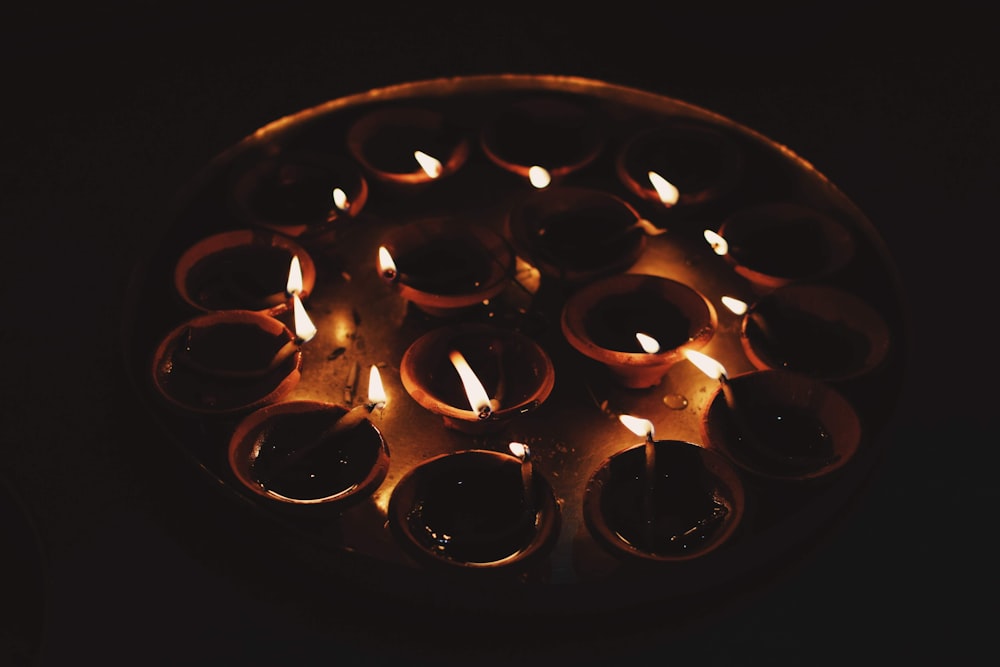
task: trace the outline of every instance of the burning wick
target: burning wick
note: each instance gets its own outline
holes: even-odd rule
[[[727,296],[723,296],[720,301],[732,312],[736,315],[741,316],[745,314],[749,311],[748,317],[753,321],[765,338],[773,340],[773,336],[767,323],[761,314],[754,309],[749,308],[747,303],[734,297]]]
[[[706,375],[711,378],[719,381],[727,405],[731,411],[736,412],[736,404],[732,389],[725,368],[721,363],[709,356],[697,351],[691,350],[685,350],[684,353],[687,359]]]
[[[729,245],[725,238],[713,231],[706,229],[703,233],[705,239],[716,254],[721,256],[726,255],[729,251]]]
[[[532,481],[533,469],[530,457],[530,449],[526,444],[517,442],[510,442],[508,446],[512,454],[521,460],[521,474],[525,506],[529,512],[533,510],[532,493]]]
[[[537,189],[543,189],[549,186],[551,182],[551,175],[545,168],[537,165],[529,167],[528,176],[530,184]]]
[[[499,407],[498,402],[492,401],[478,378],[462,354],[455,349],[449,353],[449,358],[460,377],[472,410],[478,414],[478,418],[482,420],[489,418],[495,409]]]
[[[619,415],[619,421],[635,434],[646,438],[644,448],[645,463],[644,468],[646,482],[643,497],[645,517],[647,524],[651,524],[653,517],[653,507],[652,496],[655,478],[655,432],[652,422],[629,415]]]
[[[342,189],[337,187],[332,190],[332,196],[334,204],[340,211],[346,211],[350,209],[351,203],[348,199],[346,192]]]
[[[441,162],[435,158],[417,149],[414,153],[414,157],[427,176],[432,179],[439,178],[443,170]]]
[[[659,352],[660,346],[657,340],[651,336],[637,331],[635,335],[637,340],[645,353],[651,354],[655,354]]]
[[[398,279],[398,273],[396,265],[391,255],[386,247],[380,246],[378,250],[378,269],[383,278],[390,281],[394,281]]]
[[[647,175],[651,184],[656,192],[661,202],[668,207],[671,207],[679,201],[680,192],[674,185],[654,171],[649,171]]]
[[[290,297],[292,302],[294,333],[299,344],[307,342],[313,338],[318,331],[306,312],[300,296],[303,290],[303,280],[300,261],[297,255],[293,255],[290,265],[286,286],[286,292]]]

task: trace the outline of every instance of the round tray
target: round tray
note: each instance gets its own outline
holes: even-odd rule
[[[126,311],[126,361],[137,388],[171,441],[235,499],[277,522],[328,566],[329,577],[360,582],[376,597],[395,596],[428,606],[523,612],[604,611],[682,599],[722,600],[766,571],[773,571],[826,531],[847,508],[883,452],[879,437],[895,406],[903,375],[904,317],[896,272],[880,237],[861,211],[821,174],[787,148],[717,114],[668,97],[594,80],[528,75],[493,75],[413,82],[334,100],[267,125],[220,155],[184,189],[169,212],[165,231],[138,269]],[[403,298],[376,269],[377,248],[390,231],[413,221],[431,218],[461,219],[508,237],[509,214],[539,192],[524,175],[492,159],[480,143],[498,111],[523,100],[549,94],[578,103],[592,114],[600,141],[597,155],[549,186],[600,190],[624,200],[649,224],[637,260],[612,271],[660,275],[696,288],[717,310],[718,324],[705,352],[722,363],[730,375],[755,371],[741,344],[741,317],[721,306],[721,296],[733,296],[752,303],[770,288],[752,283],[716,252],[704,235],[741,210],[777,200],[808,206],[845,225],[854,239],[851,261],[813,282],[856,295],[883,317],[890,343],[881,365],[859,376],[831,383],[857,410],[863,433],[856,455],[833,476],[805,482],[770,480],[744,474],[747,505],[740,527],[725,545],[700,558],[676,562],[643,562],[614,555],[591,536],[583,514],[588,481],[606,459],[643,441],[617,421],[620,414],[638,415],[655,423],[657,439],[684,441],[707,447],[700,421],[719,384],[686,360],[677,361],[655,387],[631,390],[611,380],[604,367],[569,347],[560,329],[560,308],[577,286],[540,274],[527,257],[519,256],[510,285],[487,305],[458,317],[526,332],[548,352],[555,369],[555,387],[540,409],[526,412],[495,432],[466,433],[451,429],[407,393],[400,381],[400,362],[409,344],[427,332],[457,320],[425,312]],[[385,408],[370,414],[391,452],[388,475],[370,497],[334,516],[279,511],[241,485],[228,467],[227,450],[240,416],[180,413],[162,401],[151,378],[152,359],[162,337],[199,313],[175,293],[174,274],[178,261],[191,246],[214,234],[254,227],[233,203],[236,182],[263,160],[303,150],[356,164],[368,183],[363,210],[332,218],[315,233],[294,232],[315,266],[315,285],[304,304],[319,332],[302,346],[301,380],[282,400],[324,401],[351,408],[364,402],[367,368],[378,366],[388,398]],[[505,452],[511,440],[529,444],[535,470],[551,484],[560,512],[559,533],[540,573],[454,578],[412,560],[387,525],[389,501],[398,482],[423,462],[446,453],[477,449]],[[725,188],[669,206],[642,194],[623,176],[622,151],[642,130],[689,121],[723,133],[740,162],[725,166]],[[352,158],[347,138],[356,121],[374,110],[431,109],[444,117],[469,146],[463,160],[449,162],[441,179],[417,182],[386,179]]]

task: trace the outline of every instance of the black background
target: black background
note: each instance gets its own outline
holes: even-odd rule
[[[15,560],[0,579],[0,656],[22,665],[33,654],[40,664],[248,665],[505,663],[604,664],[818,665],[942,659],[966,665],[986,659],[994,629],[997,485],[994,292],[999,98],[990,16],[968,2],[894,12],[846,4],[725,7],[612,3],[581,6],[491,4],[486,8],[344,3],[318,10],[305,3],[228,2],[194,5],[150,1],[67,7],[45,3],[4,9],[0,160],[4,303],[0,372],[4,379],[1,477],[12,496],[1,516],[13,526],[0,550]],[[274,119],[343,95],[422,78],[504,72],[575,75],[650,90],[721,113],[789,147],[828,177],[871,218],[898,263],[910,314],[911,361],[899,410],[887,434],[890,455],[851,517],[820,548],[760,591],[680,633],[658,626],[654,617],[617,619],[603,633],[524,620],[454,619],[436,625],[393,617],[392,610],[351,612],[351,600],[305,577],[287,544],[255,537],[253,520],[224,505],[209,486],[161,448],[134,403],[120,366],[120,305],[137,254],[157,237],[167,201],[216,154]],[[41,551],[16,532],[20,509],[31,519]]]

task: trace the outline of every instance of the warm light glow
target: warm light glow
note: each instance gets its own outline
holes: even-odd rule
[[[469,364],[460,352],[453,350],[449,356],[452,363],[461,378],[466,395],[473,411],[479,414],[480,418],[488,417],[492,411],[490,399],[485,389]]]
[[[298,293],[293,293],[294,332],[295,336],[303,342],[307,342],[313,338],[318,331],[306,312]]]
[[[335,206],[342,211],[346,211],[351,207],[346,192],[338,187],[332,191],[332,195]]]
[[[651,171],[647,173],[649,180],[662,203],[669,207],[675,205],[679,199],[679,190],[670,182],[655,172]]]
[[[380,274],[386,278],[391,279],[395,278],[397,273],[397,268],[393,259],[387,248],[380,246],[378,250],[378,269]]]
[[[414,152],[414,156],[420,166],[429,178],[436,179],[441,175],[443,168],[440,161],[424,152],[418,150]]]
[[[722,296],[721,301],[731,312],[737,315],[744,315],[748,309],[748,303],[734,297],[726,296]]]
[[[526,444],[518,442],[510,442],[508,446],[512,454],[523,461],[524,460],[530,457],[530,449]]]
[[[685,350],[684,353],[688,360],[709,377],[713,379],[719,379],[724,377],[728,377],[725,368],[721,363],[709,356],[694,350]]]
[[[551,184],[551,175],[545,168],[536,165],[529,168],[528,173],[529,181],[531,185],[538,189],[542,189]]]
[[[654,425],[648,420],[624,414],[619,416],[619,421],[635,434],[650,439],[655,439]]]
[[[368,390],[368,402],[371,407],[384,408],[387,400],[380,374],[376,365],[371,365],[370,372]]]
[[[704,232],[704,237],[717,255],[726,255],[729,250],[728,243],[722,236],[711,230],[706,229]]]
[[[291,260],[286,286],[286,293],[289,295],[301,294],[303,287],[303,279],[300,261],[296,254]]]
[[[637,331],[636,338],[645,353],[654,354],[660,351],[660,346],[657,340],[651,336]]]

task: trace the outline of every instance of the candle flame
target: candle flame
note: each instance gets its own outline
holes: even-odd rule
[[[746,313],[748,309],[748,304],[742,300],[729,296],[722,296],[721,301],[731,312],[737,315],[742,315]]]
[[[619,421],[635,434],[651,440],[655,438],[655,432],[653,424],[648,420],[629,415],[624,414],[619,416]]]
[[[676,186],[675,186],[666,179],[654,171],[649,171],[648,176],[649,180],[656,192],[661,202],[669,207],[675,205],[679,200],[680,193]]]
[[[332,196],[335,206],[342,211],[346,211],[351,207],[346,193],[342,188],[337,187],[332,190]]]
[[[518,442],[510,442],[508,447],[512,454],[523,461],[530,457],[530,448],[526,444]]]
[[[657,340],[651,336],[637,331],[636,338],[645,353],[655,354],[660,351],[660,346]]]
[[[529,182],[537,189],[545,189],[551,182],[551,175],[545,168],[537,165],[530,167],[528,171]]]
[[[397,274],[397,267],[390,253],[386,247],[380,246],[378,250],[378,269],[380,274],[385,278],[391,280],[396,278]]]
[[[703,234],[705,239],[709,244],[717,255],[726,255],[729,250],[728,242],[721,235],[711,230],[706,229]]]
[[[294,324],[294,335],[303,342],[307,342],[313,338],[318,331],[306,312],[298,293],[292,293],[293,304]]]
[[[415,150],[414,156],[420,166],[429,178],[434,179],[438,178],[441,174],[443,170],[441,162],[423,151]]]
[[[300,261],[297,255],[293,255],[290,264],[288,276],[286,284],[286,294],[291,295],[301,294],[303,287],[303,279]]]
[[[489,417],[492,412],[491,402],[488,394],[473,370],[464,357],[459,351],[453,349],[449,356],[452,363],[461,378],[466,395],[473,411],[477,413],[481,419]]]
[[[385,407],[387,399],[383,384],[377,366],[372,365],[370,369],[368,389],[368,403],[372,409]]]
[[[706,375],[713,379],[727,378],[728,376],[724,367],[720,362],[709,356],[694,350],[685,350],[684,353],[687,359]]]

